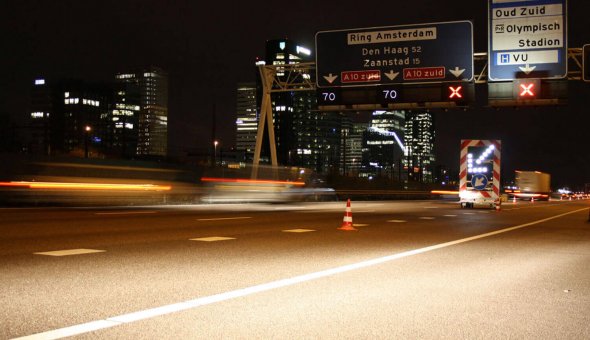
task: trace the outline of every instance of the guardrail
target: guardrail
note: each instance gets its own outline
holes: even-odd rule
[[[336,190],[336,194],[339,199],[346,199],[348,198],[360,200],[369,200],[392,199],[407,199],[414,200],[429,199],[441,197],[439,194],[434,194],[430,191],[406,190],[365,190],[344,189],[340,190]]]

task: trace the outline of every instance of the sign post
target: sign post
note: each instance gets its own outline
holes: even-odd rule
[[[583,65],[582,70],[583,76],[583,80],[587,82],[590,82],[590,44],[587,44],[583,46]]]
[[[488,0],[488,22],[489,26],[488,57],[488,81],[508,81],[520,78],[532,78],[561,79],[567,77],[567,0],[495,0]]]
[[[316,83],[319,88],[388,85],[393,84],[408,84],[471,81],[473,77],[473,24],[467,21],[437,23],[328,31],[321,31],[316,34]]]

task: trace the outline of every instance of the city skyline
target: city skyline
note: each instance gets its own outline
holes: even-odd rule
[[[157,67],[152,66],[147,68],[131,70],[123,73],[113,74],[111,82],[94,82],[84,79],[62,79],[36,78],[31,86],[30,115],[24,124],[20,135],[14,139],[21,145],[19,152],[37,155],[52,156],[67,155],[88,158],[167,158],[168,81],[167,72]]]
[[[5,69],[1,84],[0,111],[19,123],[27,112],[28,90],[32,80],[38,76],[57,77],[76,77],[100,81],[108,75],[132,68],[153,64],[168,70],[170,75],[169,148],[171,155],[182,153],[187,146],[199,147],[211,139],[212,114],[216,112],[217,136],[225,146],[234,145],[236,83],[254,81],[257,70],[253,67],[255,58],[264,56],[264,41],[286,36],[314,49],[314,33],[323,30],[462,20],[472,20],[474,24],[474,43],[476,52],[485,52],[487,48],[487,1],[459,1],[443,6],[437,1],[424,1],[410,5],[396,5],[383,1],[370,1],[361,7],[354,2],[320,3],[302,1],[291,7],[278,8],[269,2],[259,2],[257,7],[241,3],[227,9],[218,4],[211,4],[208,12],[196,4],[184,2],[169,6],[155,2],[131,2],[39,3],[31,1],[18,2],[8,1],[3,6],[2,29],[7,53],[0,57]],[[577,183],[587,181],[590,166],[582,148],[587,139],[579,127],[588,126],[588,116],[581,114],[585,111],[583,94],[588,84],[571,81],[569,106],[494,110],[485,107],[478,88],[479,105],[467,111],[434,111],[437,133],[438,159],[447,166],[458,167],[459,140],[463,138],[504,139],[506,169],[539,170],[555,173],[555,179],[566,177]],[[590,42],[584,22],[584,4],[570,1],[568,15],[569,47],[579,47]],[[564,170],[555,168],[561,163]]]

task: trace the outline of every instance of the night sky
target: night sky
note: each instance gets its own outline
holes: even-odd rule
[[[169,111],[169,154],[182,155],[189,148],[203,148],[211,139],[212,111],[215,103],[217,115],[217,135],[225,149],[234,145],[236,88],[237,82],[254,81],[256,69],[252,66],[256,57],[263,57],[265,40],[288,37],[310,47],[314,47],[314,36],[316,31],[462,20],[472,20],[474,24],[474,52],[487,52],[487,0],[448,1],[432,0],[402,1],[297,1],[281,2],[261,0],[253,2],[204,1],[126,1],[3,0],[0,6],[0,114],[7,114],[20,125],[29,112],[29,92],[35,77],[42,76],[51,79],[70,77],[96,81],[112,81],[115,73],[149,65],[159,66],[168,71],[170,76]],[[498,110],[480,107],[466,111],[434,111],[437,127],[437,156],[440,162],[452,168],[458,167],[459,142],[460,138],[503,139],[503,164],[505,177],[515,169],[552,172],[554,185],[578,185],[590,182],[590,110],[586,107],[590,97],[590,83],[570,81],[569,105],[565,107],[509,109]],[[568,47],[579,47],[590,42],[589,3],[581,0],[569,0]],[[485,88],[478,88],[477,95],[485,95]]]

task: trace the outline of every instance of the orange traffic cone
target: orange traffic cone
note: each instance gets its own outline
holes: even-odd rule
[[[513,204],[516,204],[516,196],[513,196]]]
[[[350,199],[348,199],[346,208],[341,228],[336,228],[340,230],[351,231],[357,231],[357,229],[353,227],[352,216],[351,206]]]
[[[531,203],[534,203],[535,201],[534,197],[531,197]]]

